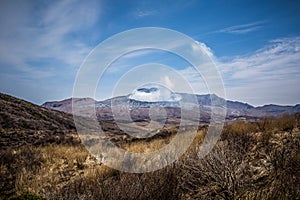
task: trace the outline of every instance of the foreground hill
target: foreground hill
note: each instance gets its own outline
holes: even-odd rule
[[[25,144],[34,144],[36,145],[46,143],[55,143],[76,142],[73,136],[75,136],[75,128],[72,115],[54,110],[50,110],[33,104],[23,100],[4,94],[0,94],[0,144],[1,148],[24,145]]]

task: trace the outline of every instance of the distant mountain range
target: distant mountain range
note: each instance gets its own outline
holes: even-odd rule
[[[72,98],[61,101],[46,102],[41,106],[46,108],[53,109],[69,113],[72,113],[72,100],[74,103],[74,108],[85,116],[89,116],[90,112],[84,112],[91,109],[85,109],[88,108],[95,107],[97,116],[99,120],[113,120],[112,106],[122,107],[119,110],[129,109],[132,120],[142,120],[149,119],[149,108],[155,107],[166,110],[169,117],[180,118],[181,112],[181,108],[180,106],[182,102],[192,102],[192,99],[196,97],[200,111],[201,118],[200,121],[206,122],[210,120],[212,102],[218,102],[225,103],[227,108],[226,120],[232,120],[240,118],[251,119],[256,119],[267,116],[279,116],[285,114],[291,114],[300,112],[300,104],[292,106],[267,105],[255,107],[246,103],[235,101],[225,100],[214,94],[195,95],[183,93],[169,93],[169,99],[165,96],[162,98],[156,94],[161,88],[140,88],[135,91],[140,93],[135,93],[124,96],[120,96],[101,101],[97,101],[91,98]],[[194,108],[190,108],[192,113]],[[150,95],[153,93],[154,98]],[[150,99],[149,102],[145,100]]]

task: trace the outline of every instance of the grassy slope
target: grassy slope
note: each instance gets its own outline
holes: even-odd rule
[[[76,139],[75,128],[72,116],[68,114],[52,110],[46,109],[28,102],[5,94],[0,94],[0,141],[1,149],[31,144],[36,145],[55,143],[79,143],[78,139]]]
[[[75,129],[72,116],[71,115],[56,111],[47,109],[41,107],[20,99],[4,94],[0,94],[0,128],[5,129],[11,129],[34,130],[56,130],[54,129],[66,130]]]

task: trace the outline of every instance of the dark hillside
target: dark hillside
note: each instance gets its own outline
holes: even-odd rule
[[[57,129],[64,130],[70,130],[75,128],[73,120],[72,115],[67,114],[60,112],[44,108],[23,100],[4,94],[0,94],[0,128],[5,129],[10,129],[43,130],[53,130]]]
[[[74,143],[75,129],[73,120],[72,115],[57,111],[44,108],[14,97],[4,94],[0,94],[0,144],[1,148],[16,146],[20,146],[26,144],[31,144],[38,145],[46,143]]]

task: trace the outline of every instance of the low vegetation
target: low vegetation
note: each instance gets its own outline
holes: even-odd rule
[[[192,199],[300,199],[300,158],[299,160],[300,151],[299,114],[295,115],[285,115],[279,118],[264,118],[257,122],[239,121],[228,124],[223,131],[221,139],[210,153],[205,157],[200,160],[196,154],[186,159],[181,168],[183,175],[180,179],[182,192]]]
[[[285,115],[279,118],[264,118],[258,121],[235,121],[226,125],[220,139],[210,153],[203,158],[199,156],[198,151],[205,136],[206,126],[201,127],[197,136],[187,152],[176,162],[162,169],[152,172],[140,174],[133,174],[121,172],[110,168],[98,163],[96,159],[91,156],[84,147],[76,143],[31,144],[2,148],[0,152],[0,198],[5,199],[254,199],[300,199],[300,144],[299,115]],[[148,151],[153,151],[161,148],[172,140],[173,134],[168,137],[157,137],[151,140],[117,141],[119,146],[129,151],[138,153]]]

